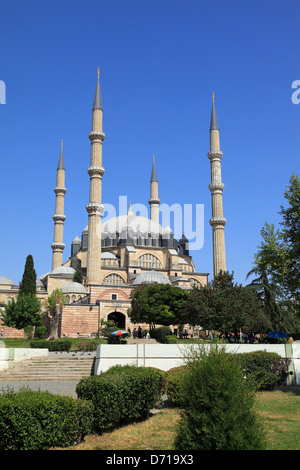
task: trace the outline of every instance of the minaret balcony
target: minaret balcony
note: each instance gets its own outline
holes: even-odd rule
[[[222,217],[212,217],[209,221],[210,225],[215,228],[218,226],[222,226],[224,227],[227,221],[226,218]]]
[[[64,187],[60,187],[58,186],[54,188],[54,191],[56,195],[59,194],[63,194],[63,196],[66,192],[68,190]]]
[[[88,173],[90,176],[91,177],[96,176],[100,176],[102,177],[105,171],[103,167],[101,166],[90,166],[88,169]]]
[[[216,182],[218,183],[210,183],[208,187],[212,194],[221,193],[223,192],[224,188],[224,184],[220,182]]]
[[[55,242],[51,244],[51,247],[53,251],[60,251],[64,250],[65,246],[65,244],[63,243],[57,242]]]
[[[160,199],[158,198],[150,198],[148,201],[149,204],[160,204]]]
[[[86,209],[89,215],[97,215],[101,217],[103,216],[104,210],[105,209],[103,204],[94,202],[92,202],[86,205]]]
[[[220,150],[213,150],[209,152],[208,153],[207,155],[211,162],[214,162],[212,161],[216,160],[220,161],[223,155],[223,152]]]
[[[105,136],[104,132],[100,131],[93,131],[89,133],[89,138],[92,142],[94,141],[98,141],[103,142],[104,138],[105,140]]]
[[[54,214],[52,218],[53,218],[54,222],[64,222],[66,218],[66,215],[62,214]]]

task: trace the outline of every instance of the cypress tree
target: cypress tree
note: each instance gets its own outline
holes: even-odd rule
[[[20,288],[19,295],[22,294],[31,294],[35,296],[36,292],[36,272],[34,268],[34,264],[32,255],[28,255],[26,259],[26,260],[22,281]]]

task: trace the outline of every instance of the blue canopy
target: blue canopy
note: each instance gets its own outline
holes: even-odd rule
[[[289,336],[288,334],[281,331],[272,331],[274,332],[269,332],[267,336],[273,338],[277,338],[279,339],[284,338],[288,338]]]

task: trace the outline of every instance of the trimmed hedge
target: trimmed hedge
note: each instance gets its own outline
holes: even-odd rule
[[[167,326],[163,326],[161,327],[160,327],[150,330],[150,336],[155,339],[159,342],[162,343],[166,343],[166,337],[172,335],[172,333],[169,327]]]
[[[288,371],[290,360],[282,357],[275,353],[263,351],[256,351],[249,353],[239,353],[235,355],[243,370],[246,378],[253,383],[258,391],[267,390],[271,390],[278,386],[283,385],[287,382]]]
[[[82,399],[91,400],[94,405],[94,431],[98,433],[114,429],[119,426],[143,419],[147,417],[150,410],[161,397],[164,374],[159,369],[130,366],[115,366],[104,373],[81,380],[76,387],[77,396]]]
[[[84,401],[40,391],[36,392],[24,388],[18,392],[14,392],[9,390],[0,395],[0,450],[44,450],[54,447],[66,447],[78,442],[83,439],[83,437],[91,432],[93,416],[93,403]]]
[[[49,350],[50,351],[68,351],[71,349],[72,343],[72,339],[61,339],[57,340],[35,340],[30,342],[30,347],[33,348],[45,348]]]
[[[175,367],[169,370],[166,375],[165,386],[165,392],[168,396],[169,401],[175,406],[179,407],[183,406],[183,386],[184,374],[186,373],[188,365],[183,366]]]

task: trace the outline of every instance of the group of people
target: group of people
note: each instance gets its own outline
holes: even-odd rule
[[[132,332],[132,336],[135,340],[137,338],[142,339],[146,339],[147,337],[147,332],[146,330],[142,330],[142,329],[139,325],[138,329],[134,328]],[[129,335],[130,333],[131,335],[131,331],[129,327],[127,330]]]
[[[269,342],[267,338],[264,338],[260,335],[255,335],[254,333],[250,332],[249,334],[245,333],[237,333],[239,334],[231,333],[230,332],[225,334],[225,339],[227,339],[229,343],[235,343],[252,344],[256,343],[263,344],[268,344]],[[220,334],[220,340],[221,338],[222,334],[221,336]]]

